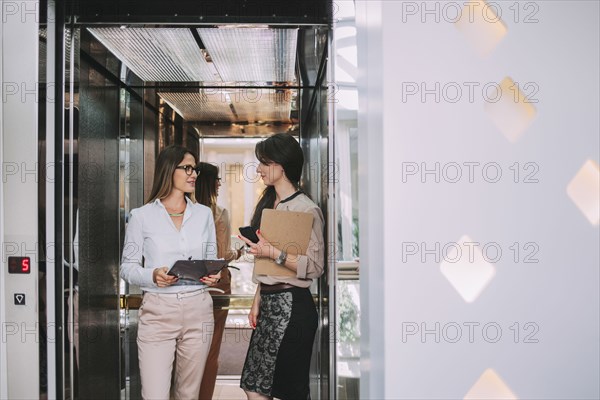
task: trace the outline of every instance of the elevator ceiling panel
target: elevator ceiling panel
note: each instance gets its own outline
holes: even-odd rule
[[[197,30],[213,62],[223,81],[252,82],[295,82],[296,45],[298,34],[298,29],[239,28],[198,28]]]
[[[261,122],[291,123],[290,115],[294,96],[291,90],[276,90],[260,88],[255,89],[209,90],[201,91],[196,93],[160,92],[159,96],[164,100],[187,121],[220,122],[254,123]]]
[[[205,60],[200,48],[189,28],[142,28],[132,27],[122,28],[108,27],[106,28],[88,28],[92,34],[130,69],[144,81],[165,82],[210,81],[219,81],[218,77],[215,77],[214,71]]]
[[[208,94],[203,92],[193,93],[162,92],[158,95],[166,102],[187,121],[197,120],[210,121],[235,121],[234,116],[231,112],[228,104],[220,100],[220,94]]]
[[[258,122],[267,121],[290,122],[291,103],[291,90],[273,90],[261,88],[263,89],[246,89],[238,91],[230,95],[232,104],[238,115],[238,122]]]

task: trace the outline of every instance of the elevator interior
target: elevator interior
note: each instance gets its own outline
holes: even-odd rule
[[[54,298],[56,305],[55,320],[68,328],[58,333],[55,344],[56,370],[42,371],[42,386],[55,383],[58,398],[140,398],[135,339],[140,290],[120,282],[118,272],[123,236],[129,211],[144,204],[150,190],[155,159],[159,151],[169,144],[183,144],[206,158],[211,142],[233,143],[233,139],[256,140],[278,132],[288,132],[298,137],[307,158],[302,187],[321,207],[326,217],[328,243],[336,241],[333,197],[337,168],[333,161],[333,110],[328,84],[331,31],[331,3],[316,1],[294,6],[265,3],[202,5],[153,2],[138,5],[91,1],[67,7],[57,2],[57,22],[40,27],[40,82],[51,82],[45,75],[47,42],[56,43],[55,59],[57,83],[56,102],[65,104],[64,112],[55,112],[65,134],[54,155],[64,165],[62,182],[55,187],[63,205],[55,210],[56,221],[62,221],[60,237],[55,237],[65,268],[55,270]],[[335,257],[328,257],[326,274],[312,287],[322,323],[314,347],[310,389],[314,398],[335,398],[338,391],[335,376],[335,343],[330,334],[336,322],[334,273]],[[217,299],[214,305],[247,310],[251,295]],[[237,168],[242,180],[252,175],[252,161]],[[40,157],[45,158],[44,140],[40,142]],[[40,122],[46,110],[40,102]],[[45,189],[40,185],[40,199]]]

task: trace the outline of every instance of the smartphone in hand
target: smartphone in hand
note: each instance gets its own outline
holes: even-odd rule
[[[259,239],[253,227],[249,226],[239,227],[240,234],[254,243],[258,243]]]

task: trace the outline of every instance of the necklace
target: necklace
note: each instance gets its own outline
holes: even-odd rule
[[[168,208],[167,211],[169,216],[174,217],[179,217],[183,216],[185,211],[185,206],[184,209],[180,212],[176,212],[172,213],[168,212]]]

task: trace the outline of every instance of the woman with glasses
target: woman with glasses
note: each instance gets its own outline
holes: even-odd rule
[[[142,304],[139,310],[139,322],[137,339],[143,399],[169,399],[172,373],[175,355],[177,359],[174,376],[174,395],[176,399],[193,399],[197,398],[213,331],[213,303],[206,287],[217,284],[221,274],[206,276],[194,285],[181,285],[176,277],[167,274],[169,268],[178,260],[217,258],[215,228],[211,210],[205,206],[193,203],[189,198],[195,189],[197,157],[189,150],[180,146],[168,146],[159,154],[156,164],[153,185],[149,200],[144,206],[131,211],[126,230],[120,276],[131,284],[140,286],[144,293]]]
[[[229,214],[227,210],[217,205],[217,198],[221,182],[218,166],[202,162],[198,166],[200,173],[196,182],[195,196],[197,201],[211,209],[215,221],[218,258],[232,261],[238,259],[241,254],[241,249],[231,250],[231,231]],[[228,313],[226,310],[214,310],[214,331],[209,353],[204,372],[200,389],[199,400],[212,399],[218,370],[218,361],[223,333]],[[225,294],[231,294],[231,275],[227,267],[221,271],[222,278],[215,288],[223,290]]]
[[[254,329],[242,373],[240,388],[245,390],[248,399],[309,399],[309,371],[314,338],[318,324],[318,315],[309,287],[323,272],[325,254],[323,234],[324,220],[320,208],[298,188],[304,161],[302,149],[296,139],[288,134],[281,133],[272,136],[256,145],[255,152],[260,164],[256,170],[267,187],[260,198],[251,221],[252,227],[256,230],[259,240],[256,244],[245,238],[241,237],[250,248],[247,252],[257,257],[267,257],[273,259],[281,268],[295,272],[295,276],[255,275],[255,279],[259,285],[249,315],[250,326]],[[311,213],[314,217],[311,235],[306,254],[290,257],[273,246],[258,232],[263,209],[272,209]]]

